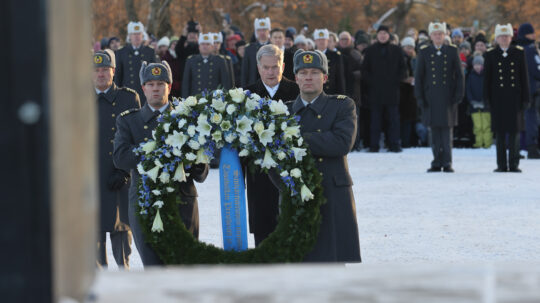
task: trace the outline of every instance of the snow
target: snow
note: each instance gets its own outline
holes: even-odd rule
[[[375,153],[355,152],[348,155],[349,167],[353,180],[362,257],[364,264],[397,263],[444,263],[534,261],[540,261],[540,160],[521,159],[520,166],[524,173],[492,173],[496,166],[495,147],[489,149],[453,149],[453,158],[455,173],[425,173],[432,159],[431,149],[425,148],[406,149],[401,153]],[[198,184],[200,220],[200,240],[222,247],[219,200],[219,170],[211,170],[205,183]],[[134,246],[130,262],[132,270],[142,270],[140,258]],[[111,270],[116,270],[116,266],[108,242],[108,256]],[[249,238],[250,248],[254,245],[253,236]]]

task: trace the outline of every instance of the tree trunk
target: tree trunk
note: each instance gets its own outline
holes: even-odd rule
[[[135,22],[139,21],[139,17],[138,19],[136,8],[135,10],[134,0],[125,0],[125,4],[128,20],[129,21],[135,21]]]
[[[172,27],[170,23],[170,6],[171,0],[151,0],[150,5],[150,11],[148,17],[147,28],[147,32],[154,35],[158,39],[161,37],[169,35],[172,33]]]

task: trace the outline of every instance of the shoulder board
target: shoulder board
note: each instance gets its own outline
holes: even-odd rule
[[[487,52],[488,52],[492,51],[496,48],[492,47],[488,49]]]
[[[341,55],[341,52],[338,50],[335,52],[339,55]]]
[[[222,54],[218,54],[219,57],[224,58],[225,58]]]
[[[124,91],[129,92],[133,94],[137,94],[138,93],[134,90],[130,88],[126,87],[121,87],[120,89]]]
[[[420,49],[422,50],[428,47],[430,45],[425,44],[421,46]]]
[[[244,46],[247,47],[251,44],[249,43],[248,43]]]
[[[227,55],[225,55],[225,58],[229,60],[231,59],[231,57]]]
[[[189,59],[193,57],[195,55],[189,55],[187,58]]]
[[[139,109],[137,108],[133,108],[128,110],[127,110],[121,113],[120,116],[122,116],[122,117],[127,115],[131,113],[139,111]]]
[[[450,43],[449,46],[455,48],[456,48],[458,47],[454,44]]]
[[[347,98],[347,96],[343,95],[337,95],[337,97],[336,95],[337,99],[342,100]]]
[[[516,48],[519,50],[523,50],[523,47],[519,45],[516,45]]]

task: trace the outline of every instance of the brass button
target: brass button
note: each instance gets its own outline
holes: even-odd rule
[[[434,54],[431,54],[432,59],[434,56]]]
[[[114,139],[113,141],[111,138],[110,143],[114,143]]]
[[[213,62],[210,62],[210,65],[213,65]]]
[[[435,71],[435,68],[432,68],[432,71]]]
[[[214,70],[210,69],[209,68],[209,72],[212,72]]]
[[[198,65],[200,66],[201,64],[199,61]]]
[[[444,55],[445,59],[447,56],[445,53]]]
[[[499,62],[498,65],[501,66],[502,64],[503,63]]]
[[[318,115],[317,118],[320,119],[323,117],[320,115]]]
[[[511,71],[513,74],[515,70],[513,69],[511,69]],[[501,71],[502,73],[502,70]]]
[[[437,75],[433,74],[433,78],[436,78],[436,76]]]
[[[133,57],[131,56],[133,55],[129,54],[129,58]]]
[[[500,80],[503,80],[503,77],[501,75]]]
[[[321,129],[317,129],[317,132],[321,132]]]
[[[113,101],[112,106],[116,106],[116,102],[114,102]]]
[[[319,158],[319,162],[323,162],[323,158]]]
[[[200,72],[202,70],[199,69],[196,71]]]
[[[115,131],[115,127],[110,128],[113,130],[111,131]]]
[[[212,75],[211,76],[210,74],[209,79],[212,79]]]
[[[512,83],[512,87],[515,87],[515,85],[516,84]]]
[[[199,80],[198,84],[201,85],[201,82]]]
[[[431,64],[435,64],[435,62],[433,61],[431,61]]]
[[[132,63],[131,59],[130,61],[128,61],[129,64],[133,64]]]
[[[436,85],[436,81],[433,81],[433,85]]]
[[[501,82],[500,87],[504,87],[504,86]]]
[[[514,80],[516,78],[513,76],[511,76],[511,79]]]
[[[445,66],[447,63],[447,61],[444,61]]]
[[[501,69],[499,69],[499,73],[502,73],[504,71]]]
[[[148,141],[148,137],[147,139],[145,136],[144,141]]]
[[[112,155],[112,152],[109,152],[109,155]]]
[[[114,118],[116,116],[113,112],[112,117]]]
[[[143,125],[145,126],[142,128],[147,129],[148,129],[148,126],[147,125]]]
[[[201,78],[201,76],[199,75],[197,75],[197,78]]]
[[[444,71],[447,71],[447,68],[445,66]]]
[[[134,84],[134,81],[132,80],[129,82],[132,84]]]
[[[443,81],[443,84],[446,84],[446,81]]]
[[[132,71],[133,69],[131,66],[129,70]]]
[[[514,62],[509,63],[513,66],[514,64]]]

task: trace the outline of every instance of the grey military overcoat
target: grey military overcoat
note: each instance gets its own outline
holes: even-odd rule
[[[140,108],[140,103],[138,95],[135,91],[128,88],[119,88],[113,83],[110,89],[102,96],[96,96],[98,113],[98,124],[99,136],[98,143],[100,206],[100,228],[102,232],[121,231],[129,230],[128,221],[128,184],[117,190],[111,190],[108,185],[110,178],[118,171],[113,162],[114,139],[116,128],[116,118],[123,112],[132,108]]]
[[[415,76],[415,95],[420,106],[423,106],[423,120],[426,125],[433,127],[453,127],[457,125],[457,107],[463,98],[464,94],[464,78],[460,60],[457,48],[452,45],[443,45],[439,51],[432,45],[423,45],[420,49],[418,55]]]
[[[309,108],[305,108],[300,96],[294,101],[288,102],[289,110],[292,114],[300,116],[301,133],[311,152],[316,159],[318,169],[324,178],[322,183],[327,201],[321,208],[322,221],[320,231],[314,248],[305,258],[305,262],[357,262],[361,261],[359,238],[354,197],[352,189],[353,182],[348,170],[347,154],[351,151],[356,133],[356,114],[354,101],[346,96],[327,95],[323,92]]]

